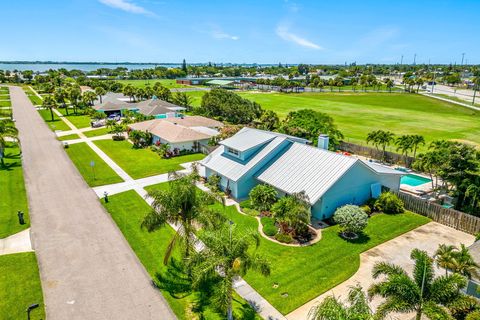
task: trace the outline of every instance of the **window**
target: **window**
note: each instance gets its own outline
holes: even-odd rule
[[[227,149],[228,153],[232,154],[238,157],[239,155],[239,151],[235,149],[231,148],[229,148]]]

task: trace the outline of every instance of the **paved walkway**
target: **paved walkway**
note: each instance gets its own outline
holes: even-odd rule
[[[29,252],[33,251],[30,238],[30,228],[4,238],[0,240],[0,255],[24,252]]]
[[[410,273],[413,269],[413,264],[410,258],[410,252],[415,248],[427,251],[431,256],[435,252],[439,244],[449,244],[458,245],[462,243],[470,246],[474,241],[473,236],[451,228],[435,222],[431,222],[425,225],[411,231],[371,249],[361,254],[360,259],[360,268],[353,276],[344,282],[300,307],[287,315],[287,319],[292,320],[303,319],[307,319],[308,313],[312,307],[320,302],[327,296],[334,295],[341,298],[346,298],[350,287],[359,283],[366,291],[374,281],[372,277],[372,270],[375,263],[385,261],[399,265],[406,269]],[[412,315],[395,315],[393,319],[403,319],[408,320],[412,319]],[[382,300],[376,297],[370,304],[375,309]],[[445,271],[437,269],[437,273],[443,275]]]
[[[64,151],[61,145],[43,121],[21,88],[17,87],[10,87],[13,109],[22,142],[23,164],[30,209],[32,242],[38,259],[47,315],[48,319],[174,319],[175,317],[163,297],[151,284],[151,279],[108,214],[98,200],[95,194],[86,184]]]
[[[480,111],[480,107],[477,107],[470,104],[452,100],[447,98],[442,97],[429,93],[424,92],[420,92],[420,94],[436,99],[448,102],[462,106],[468,108],[478,111]]]

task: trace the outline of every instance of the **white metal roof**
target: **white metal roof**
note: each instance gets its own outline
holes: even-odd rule
[[[241,152],[245,151],[254,147],[268,142],[274,139],[276,136],[275,134],[264,131],[244,127],[237,134],[220,142],[220,144],[228,147],[232,148]]]
[[[201,162],[204,166],[213,170],[219,174],[233,181],[237,181],[257,164],[266,156],[275,149],[283,142],[287,140],[285,137],[276,137],[270,142],[247,162],[241,162],[241,160],[234,160],[233,158],[223,155],[225,146],[221,146],[214,151],[203,160]]]
[[[312,205],[317,202],[324,193],[359,160],[355,158],[298,143],[293,143],[287,151],[270,165],[267,169],[258,176],[259,180],[271,185],[280,190],[289,194],[304,191],[309,198],[309,200]]]
[[[396,170],[384,165],[368,161],[361,161],[376,172],[380,174],[391,174],[402,175],[406,175],[407,173],[397,170]]]

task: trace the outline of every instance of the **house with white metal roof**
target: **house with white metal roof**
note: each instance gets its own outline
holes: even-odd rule
[[[347,204],[354,204],[361,205],[370,198],[376,197],[381,193],[382,187],[395,190],[399,189],[401,176],[405,173],[377,164],[369,163],[353,157],[328,151],[328,139],[324,136],[319,139],[320,148],[309,145],[309,141],[299,138],[278,133],[249,128],[244,128],[235,135],[220,142],[220,146],[202,161],[207,178],[215,174],[221,177],[221,186],[224,190],[228,189],[233,197],[237,199],[247,198],[250,191],[257,184],[264,183],[271,185],[278,191],[279,196],[301,192],[305,193],[309,200],[313,216],[318,219],[330,218],[338,207]]]

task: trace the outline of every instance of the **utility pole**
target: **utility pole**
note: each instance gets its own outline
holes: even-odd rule
[[[403,55],[401,55],[401,60],[400,65],[403,65]]]
[[[415,52],[414,56],[413,65],[416,65],[416,58],[417,54]]]
[[[465,53],[462,53],[462,57],[461,64],[463,67],[464,63],[463,65],[464,61]]]

